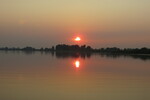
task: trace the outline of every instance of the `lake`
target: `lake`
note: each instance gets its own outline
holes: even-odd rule
[[[81,55],[83,54],[70,54],[38,52],[32,52],[10,51],[0,51],[0,100],[150,100],[150,59],[148,59],[142,55],[136,56],[137,55],[130,56],[112,55],[92,54]]]

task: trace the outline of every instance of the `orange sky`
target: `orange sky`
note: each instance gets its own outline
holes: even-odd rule
[[[144,47],[142,46],[150,47],[150,5],[149,7],[150,1],[148,0],[143,0],[139,1],[135,0],[126,0],[122,1],[118,0],[0,0],[0,14],[1,12],[0,21],[0,46],[17,46],[21,47],[29,45],[35,47],[46,47],[54,45],[61,43],[72,44],[76,43],[71,39],[75,36],[81,36],[82,40],[80,44],[85,44],[90,45],[93,47],[105,47],[109,46],[126,47]]]

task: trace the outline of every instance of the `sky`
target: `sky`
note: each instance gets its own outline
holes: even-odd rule
[[[0,0],[0,47],[6,46],[11,47],[17,47],[32,46],[37,48],[44,47],[50,47],[54,45],[61,44],[77,44],[82,45],[84,44],[89,45],[95,48],[108,47],[116,47],[125,48],[130,47],[128,48],[150,47],[150,0]],[[73,37],[80,36],[82,40],[81,39],[81,43],[73,41]]]

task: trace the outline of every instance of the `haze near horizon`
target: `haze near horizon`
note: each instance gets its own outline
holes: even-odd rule
[[[140,1],[134,0],[127,0],[123,1],[117,0],[49,0],[0,0],[0,14],[1,12],[0,21],[0,46],[18,47],[31,46],[39,48],[42,47],[50,47],[54,45],[62,43],[69,44],[75,44],[77,43],[71,40],[76,36],[80,36],[82,40],[80,44],[86,44],[96,48],[105,47],[110,47],[114,46],[123,48],[127,47],[131,48],[140,47],[150,47],[150,5],[149,7],[150,1],[148,0],[144,0]]]

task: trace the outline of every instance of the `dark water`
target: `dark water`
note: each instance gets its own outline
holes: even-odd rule
[[[150,60],[146,58],[141,55],[141,57],[133,56],[127,57],[129,56],[97,55],[99,54],[77,56],[66,54],[65,55],[59,54],[48,53],[36,52],[32,53],[18,52],[8,52],[0,51],[0,100],[150,100]]]

